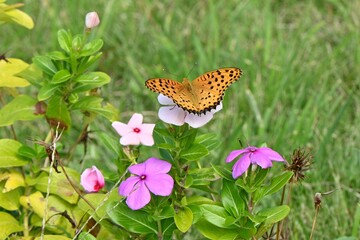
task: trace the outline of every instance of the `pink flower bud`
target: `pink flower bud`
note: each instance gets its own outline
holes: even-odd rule
[[[91,167],[93,168],[89,168],[85,169],[81,176],[81,181],[80,183],[87,192],[97,192],[104,186],[105,182],[104,178],[101,172],[94,166]]]
[[[86,14],[86,17],[85,22],[86,28],[91,29],[97,26],[98,24],[99,26],[100,20],[98,14],[95,12],[90,12]]]

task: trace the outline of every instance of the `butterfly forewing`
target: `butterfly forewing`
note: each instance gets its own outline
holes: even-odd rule
[[[155,92],[160,93],[170,98],[181,108],[189,112],[198,114],[205,113],[217,107],[222,99],[225,91],[229,86],[231,84],[239,79],[242,73],[239,68],[222,68],[220,69],[208,72],[200,76],[189,84],[187,81],[182,83],[169,79],[159,78],[150,79],[146,81],[146,86],[151,90]]]
[[[170,79],[158,78],[154,78],[146,81],[145,85],[151,90],[154,92],[160,93],[170,98],[180,107],[189,112],[193,112],[193,113],[197,112],[197,108],[195,106],[194,107],[192,94],[185,88],[183,84],[176,81]]]

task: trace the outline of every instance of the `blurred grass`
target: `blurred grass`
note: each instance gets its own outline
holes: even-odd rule
[[[238,138],[245,144],[258,145],[264,143],[283,154],[287,159],[295,148],[304,146],[312,150],[314,157],[314,166],[307,176],[307,181],[294,190],[290,222],[293,239],[303,239],[308,238],[314,213],[313,200],[314,193],[338,189],[333,194],[324,197],[314,239],[330,239],[351,234],[352,226],[360,189],[359,171],[360,163],[360,66],[360,2],[356,0],[292,1],[150,1],[111,0],[95,1],[27,1],[22,9],[35,19],[35,28],[30,31],[12,26],[2,26],[0,52],[9,51],[8,56],[22,58],[30,63],[32,57],[58,48],[56,37],[57,30],[61,28],[70,29],[74,33],[81,33],[86,12],[97,10],[102,21],[95,33],[105,40],[104,54],[98,68],[112,76],[112,83],[103,89],[103,96],[121,110],[121,121],[126,121],[133,112],[145,112],[147,121],[155,121],[158,104],[155,95],[144,87],[144,80],[154,77],[167,77],[179,80],[187,76],[191,79],[207,71],[222,67],[241,67],[244,72],[241,80],[231,86],[226,94],[223,110],[216,115],[212,122],[200,130],[206,132],[217,132],[221,146],[206,161],[222,164],[228,151],[239,148]],[[164,72],[163,68],[179,77]],[[99,157],[99,153],[93,152],[94,157]],[[111,129],[103,122],[104,128]],[[194,70],[189,73],[196,62]]]

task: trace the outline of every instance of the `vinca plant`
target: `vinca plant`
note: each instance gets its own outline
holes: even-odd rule
[[[279,153],[265,142],[260,146],[244,146],[240,143],[238,148],[224,156],[219,165],[211,164],[220,140],[215,132],[200,131],[209,121],[217,121],[213,117],[228,110],[221,102],[214,108],[199,114],[189,112],[180,107],[170,98],[160,94],[158,98],[160,105],[157,122],[131,110],[132,116],[124,117],[102,94],[101,89],[111,81],[110,75],[96,70],[99,60],[106,61],[101,52],[104,42],[93,34],[100,21],[96,13],[87,14],[83,33],[77,34],[62,29],[57,31],[58,48],[50,52],[34,56],[30,65],[18,59],[4,57],[0,62],[0,86],[2,106],[0,112],[0,127],[9,129],[9,137],[0,139],[0,226],[5,226],[0,231],[0,239],[181,239],[185,238],[230,239],[259,239],[263,237],[278,239],[286,237],[286,218],[290,212],[289,199],[291,185],[303,179],[303,172],[309,168],[311,155],[297,149],[289,159],[285,159],[293,149],[286,153]],[[80,159],[74,158],[76,149],[82,143],[86,155],[86,145],[91,144],[94,149],[106,149],[114,154],[115,158],[101,161],[112,161],[114,167],[111,173],[103,171],[105,165],[93,163],[91,168],[84,168]],[[92,133],[91,130],[98,120],[111,127],[111,132]],[[11,6],[0,3],[1,22],[5,20]],[[20,131],[25,131],[33,137],[25,139],[17,137]],[[102,141],[89,141],[89,135],[96,136]],[[269,199],[279,199],[274,205]],[[38,129],[47,129],[46,135]],[[20,123],[19,127],[15,128],[13,123]]]

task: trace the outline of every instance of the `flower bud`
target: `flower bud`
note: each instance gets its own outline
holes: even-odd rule
[[[98,24],[99,26],[100,20],[98,14],[95,12],[90,12],[86,14],[86,17],[85,22],[86,28],[91,29],[97,26]]]
[[[87,192],[97,192],[104,186],[105,182],[104,178],[101,172],[94,166],[91,167],[93,168],[89,168],[85,169],[81,176],[81,181],[80,183]]]

